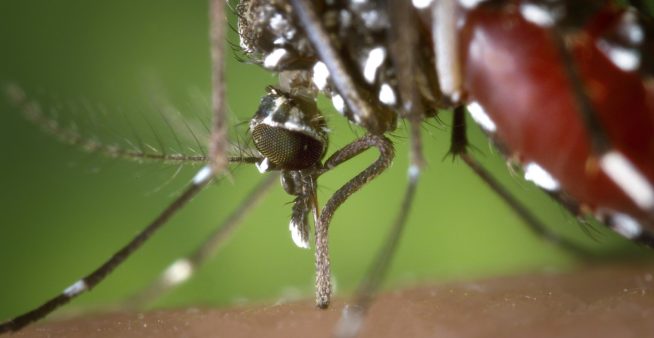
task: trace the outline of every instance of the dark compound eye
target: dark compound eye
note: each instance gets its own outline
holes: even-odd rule
[[[327,136],[325,122],[312,99],[308,99],[297,96],[293,97],[277,89],[269,88],[269,94],[262,99],[259,109],[250,123],[250,127],[254,143],[256,147],[266,159],[260,166],[261,171],[280,169],[281,170],[297,170],[306,169],[318,163],[325,153],[327,142]]]
[[[321,159],[323,151],[323,146],[320,141],[302,133],[285,129],[282,127],[272,127],[264,124],[260,124],[252,130],[252,134],[255,145],[260,152],[273,164],[277,167],[288,170],[295,170],[304,169],[310,167]]]

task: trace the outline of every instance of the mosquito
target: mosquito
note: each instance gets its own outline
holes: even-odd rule
[[[327,127],[315,104],[315,92],[302,73],[289,74],[287,86],[282,85],[270,88],[250,126],[251,133],[260,155],[246,156],[239,154],[233,156],[227,155],[229,145],[226,134],[223,60],[225,56],[222,44],[225,34],[223,3],[219,1],[211,1],[211,37],[213,68],[213,119],[207,159],[209,163],[200,170],[179,197],[172,203],[141,232],[100,267],[68,287],[59,295],[36,309],[2,324],[0,331],[15,331],[42,317],[98,284],[138,248],[175,213],[216,177],[222,175],[229,163],[256,164],[260,171],[281,171],[284,189],[296,198],[292,208],[292,217],[289,225],[293,240],[299,247],[309,247],[309,214],[312,213],[316,227],[316,246],[318,301],[320,307],[328,306],[331,296],[331,277],[327,237],[327,227],[337,208],[352,194],[387,168],[394,156],[394,149],[390,139],[380,135],[366,135],[344,147],[323,160],[327,150]],[[319,209],[317,198],[317,178],[370,148],[377,148],[380,153],[379,159],[337,191],[324,207]],[[88,143],[64,132],[43,119],[39,106],[28,99],[20,89],[10,86],[6,89],[8,97],[33,121],[46,127],[52,133],[63,138],[67,143],[80,144],[84,142],[86,146],[113,156],[128,157],[139,157],[143,155]],[[181,282],[196,263],[204,260],[205,255],[225,233],[217,233],[195,254],[178,261],[167,270],[162,279],[165,284],[175,284]],[[268,188],[272,179],[268,178],[262,182],[221,230],[230,228],[262,192]],[[164,156],[163,160],[192,160]],[[285,140],[282,147],[274,142]]]
[[[316,306],[328,308],[332,294],[328,230],[334,213],[349,197],[386,170],[395,156],[393,144],[386,134],[396,129],[398,117],[407,123],[410,134],[410,161],[407,184],[391,229],[354,298],[354,305],[346,308],[336,334],[347,337],[355,336],[388,268],[406,223],[424,165],[421,122],[437,114],[437,108],[450,108],[454,111],[451,151],[505,201],[536,234],[573,252],[585,254],[577,245],[553,233],[514,197],[468,152],[465,108],[507,155],[524,167],[526,177],[557,198],[576,215],[593,215],[625,237],[651,246],[654,242],[651,229],[654,191],[647,162],[641,153],[634,155],[619,136],[612,134],[616,125],[605,126],[604,107],[595,101],[609,98],[591,91],[585,80],[600,73],[586,73],[576,51],[598,54],[598,62],[618,70],[601,84],[634,85],[640,92],[653,74],[649,60],[640,60],[651,38],[648,18],[640,17],[635,9],[626,10],[609,3],[576,4],[572,2],[514,1],[396,1],[385,4],[363,1],[341,4],[325,3],[320,6],[304,0],[271,2],[243,1],[237,8],[242,49],[266,68],[279,74],[279,84],[269,87],[248,127],[258,153],[254,156],[230,155],[226,129],[223,61],[226,57],[221,45],[225,35],[224,6],[220,1],[211,1],[211,27],[213,75],[213,117],[207,164],[197,173],[186,190],[149,225],[105,263],[38,308],[0,325],[0,331],[18,330],[97,285],[138,248],[178,210],[219,175],[223,175],[229,163],[254,164],[261,173],[280,172],[285,192],[295,197],[289,225],[293,240],[299,248],[309,246],[310,217],[315,229],[316,277]],[[554,107],[568,114],[556,121],[558,130],[582,130],[575,138],[590,145],[577,151],[578,158],[550,158],[528,146],[551,140],[534,136],[535,140],[513,137],[531,126],[527,121],[513,131],[511,121],[522,115],[502,115],[521,108],[510,104],[512,91],[496,95],[512,83],[494,89],[487,81],[501,79],[516,68],[524,72],[515,75],[523,82],[513,92],[523,89],[531,116],[547,115],[548,102],[540,94],[548,83],[531,78],[531,62],[537,56],[553,71],[545,73],[564,99]],[[340,114],[366,130],[366,134],[328,155],[328,127],[315,102],[318,92],[327,94]],[[347,181],[321,206],[316,191],[319,177],[370,148],[378,149],[379,157],[356,176]],[[176,261],[164,274],[158,288],[182,282],[224,235],[218,233],[194,254]],[[545,43],[534,44],[532,54],[512,59],[512,63],[526,67],[489,67],[488,60],[497,61],[506,46],[494,34],[498,28],[508,40],[527,35],[514,44],[522,47],[540,39]],[[629,117],[635,121],[650,112],[640,104]],[[605,32],[592,25],[606,16],[612,20]],[[584,162],[581,180],[560,167],[578,168]],[[647,123],[635,124],[641,127],[633,134],[648,138]],[[244,205],[249,205],[269,183],[265,180]],[[586,189],[599,186],[602,190],[595,196],[584,195]],[[620,200],[601,199],[602,191],[620,196]],[[627,75],[634,70],[641,76],[635,80]],[[15,93],[17,104],[28,104]],[[549,155],[559,148],[549,143]],[[616,94],[610,98],[618,100],[627,96]],[[587,183],[596,178],[604,183]]]

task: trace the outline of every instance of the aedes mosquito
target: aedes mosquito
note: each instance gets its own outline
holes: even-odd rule
[[[308,209],[313,205],[317,205],[315,197],[315,178],[323,172],[327,167],[317,167],[315,172],[305,175],[301,170],[307,169],[323,156],[327,147],[319,142],[317,144],[318,150],[311,150],[308,156],[312,160],[305,163],[297,164],[293,163],[290,168],[290,172],[283,174],[287,190],[300,197],[296,201],[294,208],[292,227],[296,228],[295,242],[305,246],[306,244],[306,229],[305,225]],[[361,147],[367,147],[373,145],[382,149],[382,160],[375,169],[360,178],[363,181],[370,179],[376,174],[382,171],[380,168],[388,165],[390,161],[390,141],[382,136],[376,136],[365,136],[356,141],[349,146],[345,146],[345,152],[336,152],[336,157],[326,157],[326,162],[328,166],[342,162],[339,156],[350,151],[356,152]],[[290,97],[288,94],[292,89],[292,85],[287,88],[270,88],[269,93],[267,97],[270,101],[269,106],[274,108],[262,113],[261,120],[264,121],[271,115],[265,115],[272,111],[286,111],[286,113],[292,112],[298,106],[306,105],[306,103],[290,102],[296,100],[298,93],[293,93]],[[276,149],[267,149],[266,146],[261,144],[257,144],[260,152],[268,158],[268,162],[262,160],[262,158],[254,158],[250,161],[256,162],[261,171],[266,171],[281,163],[288,164],[285,160],[286,154],[277,159]],[[330,286],[329,285],[329,273],[326,269],[326,265],[319,265],[318,290],[318,306],[326,306],[329,301]],[[367,125],[368,130],[374,130],[379,134],[380,130],[388,128],[391,129],[390,124],[396,123],[390,118],[374,118],[366,120],[366,112],[360,114],[355,112],[351,117],[356,121],[356,115],[363,119],[362,124]],[[82,282],[73,284],[64,292],[64,296],[68,296],[75,295],[79,292],[84,291],[89,286],[90,282],[95,282],[95,277],[92,276]],[[211,143],[210,154],[218,154],[224,152],[219,146],[221,141],[225,140],[223,132],[214,132],[214,138]],[[366,306],[372,293],[376,289],[377,285],[363,286],[363,291],[360,295],[358,302]],[[186,192],[190,195],[195,192],[197,186],[204,185],[210,176],[207,170],[201,171],[195,179],[196,185]],[[273,127],[277,127],[285,124],[290,121],[292,126],[296,128],[301,124],[288,118],[288,116],[284,116],[285,120],[279,121],[272,117],[269,122],[264,123],[263,126]],[[255,122],[250,125],[255,141],[258,137],[262,138],[265,144],[265,138],[270,137],[269,131],[256,131],[260,125]],[[408,212],[408,205],[416,184],[413,180],[408,189],[406,203],[400,208],[403,213]],[[422,160],[418,158],[414,158],[410,172],[412,179],[417,179],[417,172]],[[319,122],[318,127],[318,131],[311,131],[311,133],[318,133],[317,137],[312,136],[312,140],[318,140],[323,137],[320,130],[323,126]],[[419,155],[420,144],[414,140],[413,147],[414,150],[413,155]],[[213,163],[212,166],[214,172],[223,167],[225,163]],[[377,268],[387,266],[387,259],[383,259],[377,264]],[[414,132],[418,131],[417,120],[410,123]],[[373,271],[372,278],[373,284],[378,282],[381,277],[376,276]],[[220,77],[216,82],[216,88],[220,88],[224,82]],[[320,240],[326,240],[326,233],[319,230]],[[325,243],[319,242],[318,253],[326,254],[321,244]],[[471,158],[467,158],[468,163],[475,169],[480,169],[474,165]],[[291,77],[290,82],[304,80],[300,77]],[[403,218],[407,215],[401,214],[397,224],[403,224]],[[330,214],[323,209],[322,217],[329,218]],[[219,95],[218,99],[214,101],[224,104],[224,99]],[[296,1],[293,5],[297,8],[301,8],[302,3]],[[323,59],[330,60],[339,60],[335,57],[323,57]],[[333,78],[339,78],[333,70],[331,71]],[[360,188],[363,183],[350,186],[351,187]],[[293,185],[297,186],[298,184],[302,187],[298,190],[293,188]],[[319,263],[329,263],[323,259],[319,259]],[[216,58],[222,61],[224,56],[220,55]],[[219,12],[211,12],[215,15],[221,16]],[[275,134],[274,137],[283,137],[284,135]],[[356,100],[358,98],[346,98],[346,100]],[[313,27],[310,25],[305,22],[305,27]],[[301,85],[297,88],[304,88],[308,86]],[[313,42],[314,45],[320,46],[320,43]],[[222,36],[216,40],[222,42]],[[352,108],[352,102],[346,104]],[[276,64],[271,59],[273,68]],[[219,125],[224,125],[219,118]],[[334,156],[331,152],[326,156]],[[345,191],[341,195],[351,193]],[[399,236],[391,236],[391,238],[399,238]],[[384,274],[380,269],[379,275]],[[392,250],[385,250],[385,252],[392,252]],[[288,106],[289,107],[280,109],[280,107]],[[345,159],[350,155],[344,155]],[[339,196],[339,190],[335,195]],[[329,223],[326,221],[317,223]],[[328,205],[327,211],[331,210]],[[314,119],[309,122],[316,122]],[[214,45],[219,44],[214,41]],[[348,91],[338,91],[344,93]],[[337,199],[335,203],[340,203]],[[275,54],[271,53],[268,57]],[[317,32],[315,35],[321,35]],[[225,109],[220,107],[216,109]],[[264,60],[264,63],[269,60]],[[306,110],[305,107],[301,110]],[[288,184],[292,182],[295,184]]]

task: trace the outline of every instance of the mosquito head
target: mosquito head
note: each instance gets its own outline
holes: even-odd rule
[[[259,108],[250,123],[250,128],[255,146],[266,159],[259,166],[260,171],[277,170],[300,170],[310,168],[319,162],[325,153],[328,141],[326,124],[313,99],[300,96],[293,96],[277,88],[269,87],[267,95],[262,98]]]

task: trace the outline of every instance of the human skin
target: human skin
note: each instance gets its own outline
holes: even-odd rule
[[[590,337],[645,337],[654,335],[654,271],[654,263],[588,265],[570,272],[560,273],[547,272],[415,287],[383,293],[374,304],[364,325],[361,337]],[[193,308],[163,310],[141,313],[120,312],[90,315],[72,319],[39,323],[15,335],[15,337],[330,337],[344,305],[344,299],[337,299],[328,310],[322,311],[315,308],[309,300],[293,303],[273,305],[262,305],[227,309]]]

